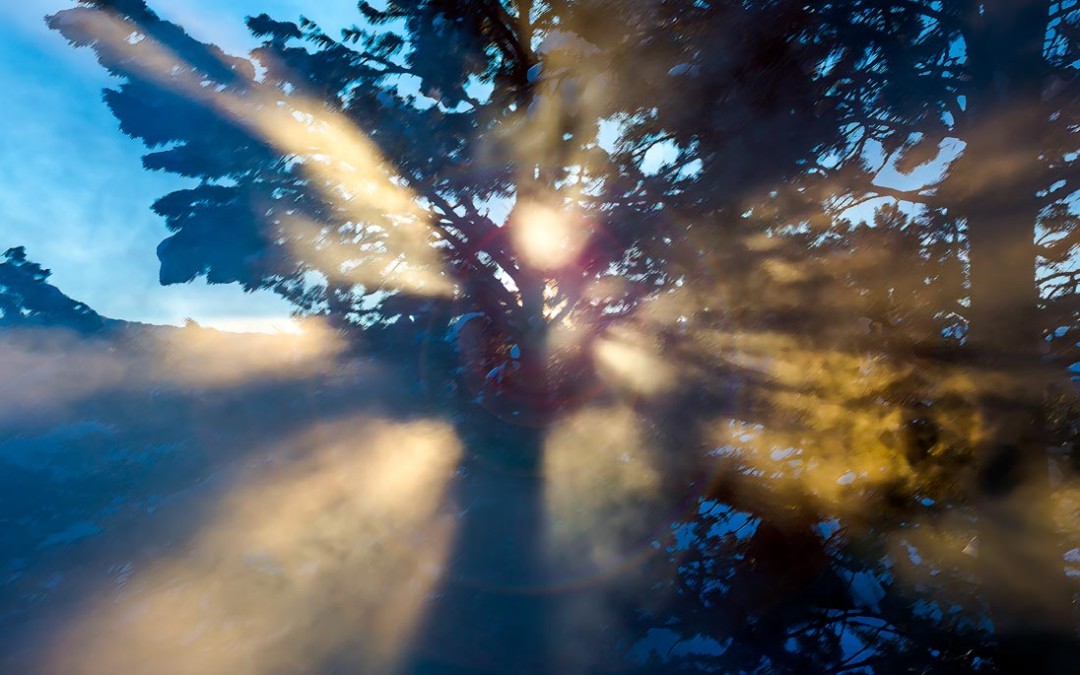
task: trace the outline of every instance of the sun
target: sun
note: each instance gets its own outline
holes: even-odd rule
[[[577,258],[588,239],[588,230],[582,217],[567,210],[535,202],[521,205],[511,222],[511,236],[515,249],[527,264],[537,269],[552,270],[565,267]]]

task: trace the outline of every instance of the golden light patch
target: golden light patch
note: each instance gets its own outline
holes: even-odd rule
[[[188,329],[155,333],[150,339],[154,354],[153,361],[147,365],[149,376],[175,382],[182,385],[214,387],[235,385],[258,380],[324,374],[334,371],[336,357],[342,354],[346,346],[343,338],[320,318],[295,319],[298,333],[237,335],[213,330]]]
[[[663,359],[657,346],[652,338],[625,327],[617,327],[595,343],[594,349],[599,371],[603,378],[618,388],[637,394],[647,396],[659,395],[672,389],[677,383],[677,373],[671,365]]]

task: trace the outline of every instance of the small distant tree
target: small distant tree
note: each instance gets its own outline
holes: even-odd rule
[[[64,327],[87,333],[99,330],[104,326],[103,318],[85,304],[71,299],[54,286],[47,282],[51,272],[28,259],[24,247],[14,247],[4,252],[0,267],[0,326],[13,327],[38,327],[43,326]]]

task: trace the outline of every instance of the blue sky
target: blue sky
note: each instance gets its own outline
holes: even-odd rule
[[[230,329],[268,329],[288,323],[289,305],[270,293],[245,294],[236,286],[208,286],[204,282],[166,287],[159,286],[156,246],[168,234],[161,219],[150,211],[151,202],[187,182],[180,178],[146,171],[141,166],[142,145],[120,133],[116,121],[101,100],[101,90],[111,82],[88,50],[76,50],[44,25],[44,16],[74,5],[74,0],[1,0],[0,9],[0,91],[4,92],[0,110],[4,132],[0,137],[0,250],[24,244],[30,257],[53,271],[52,282],[69,295],[86,303],[108,317],[176,325],[189,316],[206,325]],[[151,0],[151,6],[160,14],[187,27],[194,36],[220,44],[230,52],[241,53],[254,44],[243,27],[244,16],[265,12],[281,19],[294,19],[302,14],[319,22],[330,33],[360,17],[352,0]]]

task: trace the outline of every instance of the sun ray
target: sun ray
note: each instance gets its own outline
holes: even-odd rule
[[[154,664],[169,663],[169,673],[243,673],[298,672],[327,663],[350,663],[366,672],[388,672],[409,642],[430,593],[437,587],[454,530],[454,516],[443,512],[443,494],[460,457],[460,444],[447,424],[430,421],[394,423],[376,419],[362,418],[316,426],[268,451],[272,464],[229,490],[188,545],[135,571],[121,589],[109,591],[57,639],[53,655],[41,672],[87,675],[154,671]]]

